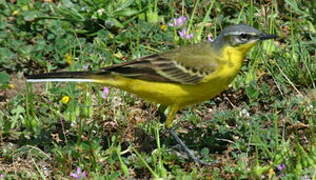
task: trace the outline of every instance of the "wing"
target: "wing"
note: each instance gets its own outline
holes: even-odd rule
[[[126,77],[144,80],[162,82],[167,82],[185,84],[196,84],[200,82],[203,78],[212,73],[216,70],[217,66],[217,62],[214,53],[212,53],[212,49],[210,44],[198,44],[174,50],[166,53],[158,54],[153,55],[144,57],[131,62],[116,65],[103,69],[107,72],[109,72],[120,75]]]

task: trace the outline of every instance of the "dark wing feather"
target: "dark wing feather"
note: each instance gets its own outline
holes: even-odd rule
[[[164,82],[178,83],[183,84],[196,84],[200,82],[206,76],[215,71],[216,66],[213,67],[214,62],[209,62],[208,53],[203,51],[199,53],[203,54],[197,58],[190,58],[190,56],[179,56],[174,53],[167,54],[167,53],[161,55],[157,54],[141,58],[134,61],[116,65],[110,67],[104,68],[105,72],[108,72],[121,75],[121,76],[138,79],[151,81]],[[182,51],[187,53],[192,54],[191,50],[194,50],[194,52],[199,52],[198,47],[197,49],[187,48],[187,50],[182,48]],[[187,62],[194,63],[194,67]]]
[[[121,76],[138,79],[151,81],[166,82],[174,82],[170,80],[170,79],[160,75],[156,70],[156,69],[151,62],[153,57],[156,57],[156,55],[151,55],[134,61],[115,65],[113,65],[110,67],[104,68],[105,72],[109,72],[121,75]]]

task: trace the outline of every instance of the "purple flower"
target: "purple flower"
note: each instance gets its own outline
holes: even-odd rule
[[[286,167],[286,165],[285,164],[281,164],[277,166],[277,170],[279,171],[283,171]]]
[[[208,34],[207,39],[209,42],[213,42],[214,40],[210,34],[209,36]]]
[[[89,69],[89,65],[84,65],[83,68],[84,70],[88,70]]]
[[[104,99],[106,99],[108,96],[109,92],[109,88],[105,87],[104,86],[101,97]]]
[[[88,174],[84,171],[82,171],[80,167],[77,167],[76,172],[71,173],[70,176],[74,178],[75,179],[81,179],[86,177],[87,175]]]
[[[187,30],[188,29],[184,29],[178,32],[178,33],[181,38],[186,39],[190,39],[194,36],[193,35],[192,33],[189,34]]]
[[[5,177],[5,175],[4,174],[0,174],[0,179],[4,179]]]
[[[180,18],[176,18],[172,19],[172,22],[167,24],[169,25],[167,26],[173,27],[177,27],[181,26],[186,23],[187,19],[187,17],[183,16],[178,17]]]

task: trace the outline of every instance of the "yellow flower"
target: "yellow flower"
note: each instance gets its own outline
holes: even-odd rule
[[[268,176],[270,180],[275,174],[275,172],[273,168],[270,168],[268,172]]]
[[[15,16],[20,14],[20,11],[19,10],[15,10],[12,12],[12,16]]]
[[[61,103],[66,104],[70,101],[70,97],[68,96],[63,96],[60,101]]]
[[[68,65],[71,65],[73,61],[73,58],[71,54],[70,53],[66,53],[64,56],[65,60]]]
[[[13,84],[8,84],[8,86],[10,89],[14,89],[15,87],[15,85]]]
[[[164,24],[160,26],[160,28],[162,31],[166,31],[168,27],[166,24]]]

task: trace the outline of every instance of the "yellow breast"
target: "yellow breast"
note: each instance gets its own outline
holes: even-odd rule
[[[207,76],[201,83],[193,85],[188,85],[173,83],[148,81],[128,78],[120,76],[115,76],[100,83],[108,84],[115,87],[122,89],[135,94],[142,98],[161,104],[169,105],[176,104],[180,107],[201,102],[205,100],[210,99],[217,95],[228,87],[229,84],[234,78],[238,73],[242,64],[246,51],[239,49],[228,47],[223,49],[222,54],[219,59],[219,66],[215,72]]]

